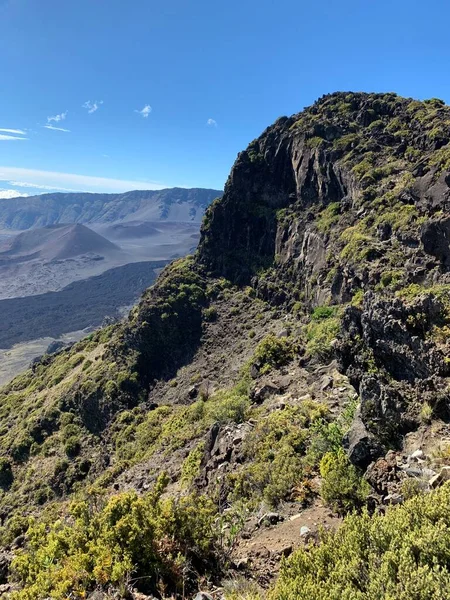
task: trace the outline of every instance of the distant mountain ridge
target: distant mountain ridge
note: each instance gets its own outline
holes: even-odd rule
[[[200,223],[205,210],[214,199],[222,195],[223,191],[198,188],[186,189],[182,187],[160,190],[139,190],[116,194],[78,193],[54,193],[0,200],[0,229],[9,230],[23,230],[63,223],[106,223],[133,220],[155,221],[164,220]]]

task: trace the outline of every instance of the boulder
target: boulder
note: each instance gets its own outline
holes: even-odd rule
[[[0,584],[7,584],[8,580],[9,570],[12,559],[12,554],[6,551],[2,551],[0,554]]]
[[[450,262],[450,221],[449,217],[444,219],[430,221],[424,224],[421,231],[421,240],[425,252],[439,259],[443,265],[448,266]]]
[[[440,472],[429,480],[429,487],[434,488],[438,487],[447,481],[450,480],[450,467],[448,466],[442,468]]]
[[[273,382],[269,382],[264,384],[261,386],[257,386],[251,393],[251,399],[258,404],[263,402],[272,396],[280,392],[280,387]]]
[[[365,470],[368,465],[383,453],[382,447],[373,435],[368,432],[361,418],[360,410],[358,409],[353,422],[343,441],[343,444],[347,451],[348,457],[353,464]]]

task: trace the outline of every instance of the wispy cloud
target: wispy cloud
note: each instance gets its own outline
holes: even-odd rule
[[[18,129],[14,129],[0,128],[0,132],[9,133],[9,134],[26,135],[26,131],[24,130]]]
[[[11,141],[26,140],[29,138],[23,137],[17,137],[12,135],[4,134],[0,134],[0,141]]]
[[[70,130],[64,128],[58,127],[52,126],[54,125],[47,124],[42,127],[52,130],[66,132],[70,132]]]
[[[215,119],[209,118],[207,121],[207,126],[213,127],[217,127],[217,123]]]
[[[0,166],[0,180],[9,182],[14,181],[15,183],[8,184],[27,188],[34,187],[38,189],[85,191],[118,193],[133,190],[147,190],[164,189],[166,186],[156,182],[114,179],[103,177],[88,176],[68,173],[55,172],[21,168]]]
[[[48,124],[49,123],[53,121],[54,122],[59,122],[65,120],[67,116],[68,112],[67,109],[65,112],[52,116],[47,117]]]
[[[143,108],[142,110],[135,110],[134,112],[138,113],[139,114],[144,118],[148,118],[149,115],[152,111],[152,107],[148,104],[146,104]]]
[[[60,191],[75,192],[80,191],[76,189],[60,187],[56,186],[39,184],[27,182],[11,180],[7,180],[9,185],[16,186],[22,188],[29,188],[40,189],[50,191]]]
[[[28,195],[29,194],[19,192],[19,191],[11,189],[0,189],[0,199],[9,199],[19,197],[27,197]]]
[[[99,107],[103,104],[103,101],[93,101],[87,100],[82,106],[82,107],[87,109],[88,113],[91,114],[97,111]]]

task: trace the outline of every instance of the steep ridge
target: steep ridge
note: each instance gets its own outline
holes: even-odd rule
[[[1,514],[5,589],[14,598],[64,598],[70,593],[132,594],[185,595],[203,583],[211,589],[232,574],[235,580],[227,583],[226,598],[261,598],[280,567],[280,559],[299,548],[281,568],[281,578],[269,594],[269,599],[381,598],[437,598],[450,578],[449,487],[427,493],[446,479],[449,459],[450,295],[449,273],[450,109],[437,99],[421,102],[388,94],[338,93],[324,97],[300,114],[281,118],[237,157],[222,198],[212,203],[204,218],[197,254],[170,264],[123,323],[105,329],[56,356],[46,357],[0,392]],[[345,513],[365,507],[374,515],[351,516],[336,533],[322,534],[322,542],[303,549],[304,541],[319,539],[314,521],[334,528]],[[79,501],[69,510],[66,503],[78,493]]]
[[[163,190],[138,190],[120,194],[70,193],[53,193],[5,200],[0,203],[0,229],[10,230],[22,230],[62,223],[109,223],[118,221],[135,220],[152,221],[163,220],[200,222],[206,208],[212,200],[221,195],[222,191],[196,188],[190,189],[172,188]]]

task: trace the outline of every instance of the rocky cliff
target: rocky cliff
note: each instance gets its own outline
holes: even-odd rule
[[[47,357],[1,391],[0,504],[5,552],[7,591],[23,599],[91,592],[129,594],[184,594],[204,582],[219,598],[229,574],[239,583],[228,584],[226,598],[260,598],[278,571],[281,558],[300,548],[284,567],[270,598],[377,598],[381,570],[387,599],[414,588],[417,598],[432,598],[449,575],[447,519],[449,490],[427,493],[447,478],[449,419],[450,225],[446,216],[450,194],[450,108],[438,99],[420,102],[390,94],[338,93],[324,97],[298,115],[281,118],[238,156],[222,197],[207,209],[197,254],[168,266],[124,323],[107,328],[58,355]],[[334,529],[346,513],[366,507],[372,515],[352,516],[336,534],[327,534],[316,549],[301,550],[305,542],[318,539],[317,526]],[[355,578],[345,564],[356,559],[364,578]],[[65,502],[77,494],[83,500],[70,513]],[[385,531],[384,543],[375,544],[377,527]],[[409,519],[413,515],[431,514],[430,520]],[[428,540],[420,546],[406,541],[414,538]],[[406,502],[400,511],[388,506]],[[52,522],[55,511],[63,521]],[[441,537],[434,535],[439,520]]]

